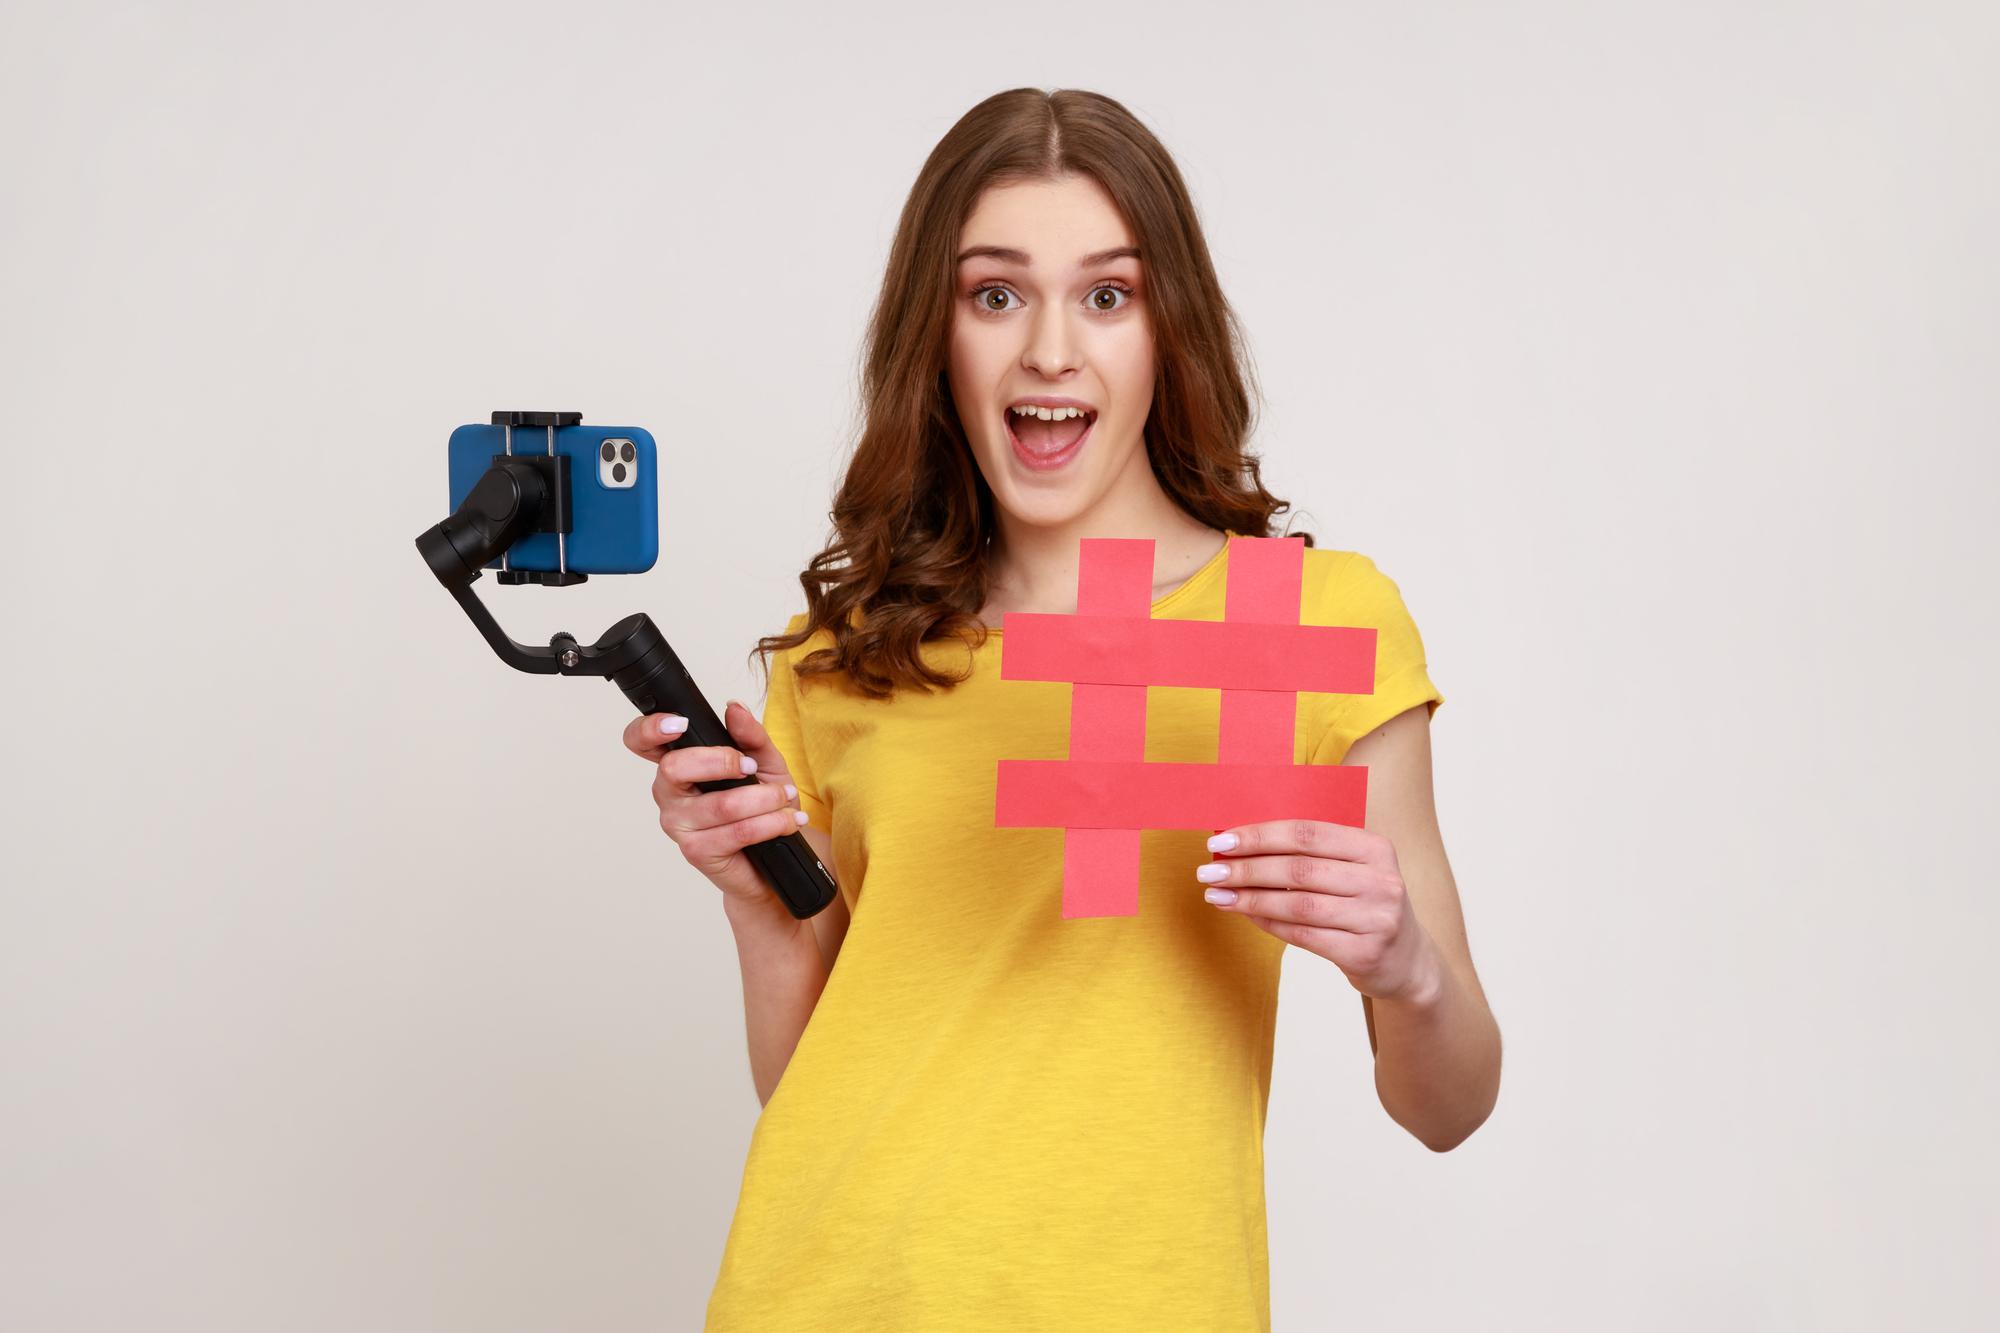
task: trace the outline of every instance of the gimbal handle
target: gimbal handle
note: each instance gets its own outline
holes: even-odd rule
[[[563,454],[498,456],[452,515],[419,536],[415,542],[426,562],[503,662],[524,673],[606,677],[616,683],[643,715],[669,710],[688,718],[688,729],[669,746],[731,746],[735,743],[656,624],[644,612],[628,616],[609,627],[594,645],[582,646],[568,633],[558,632],[544,649],[515,642],[503,631],[472,589],[484,566],[528,532],[570,530],[567,496],[569,458]],[[831,904],[839,888],[800,832],[793,832],[743,849],[748,858],[796,919],[810,918]],[[494,413],[494,425],[576,425],[580,413]],[[511,582],[544,582],[560,586],[585,581],[586,575],[571,572],[511,571]],[[695,782],[703,792],[756,784],[755,776]]]

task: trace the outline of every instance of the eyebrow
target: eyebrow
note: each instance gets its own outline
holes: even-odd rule
[[[962,263],[972,258],[985,257],[1026,267],[1030,265],[1030,258],[1025,251],[1001,246],[983,245],[969,248],[957,255],[957,262]],[[1078,267],[1082,269],[1094,268],[1121,258],[1140,259],[1140,250],[1134,246],[1121,246],[1086,255],[1079,262]]]

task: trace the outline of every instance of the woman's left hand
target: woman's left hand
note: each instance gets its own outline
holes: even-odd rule
[[[1432,998],[1442,984],[1442,956],[1416,916],[1404,885],[1393,844],[1384,834],[1321,820],[1273,820],[1228,829],[1208,841],[1218,858],[1196,871],[1219,910],[1244,914],[1267,933],[1337,964],[1360,993],[1381,999]],[[1217,902],[1218,891],[1235,893],[1232,902]]]

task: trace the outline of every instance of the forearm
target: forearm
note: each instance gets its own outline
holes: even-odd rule
[[[742,976],[747,1040],[753,1081],[760,1105],[767,1103],[788,1063],[813,1012],[829,974],[811,923],[793,918],[774,896],[752,906],[740,906],[732,899],[724,903],[736,942]]]
[[[1435,1151],[1447,1151],[1466,1139],[1488,1117],[1497,1099],[1501,1062],[1501,1041],[1498,1027],[1481,994],[1440,957],[1436,967],[1436,984],[1424,993],[1396,999],[1374,999],[1371,1003],[1376,1042],[1375,1072],[1378,1097],[1391,1118]]]

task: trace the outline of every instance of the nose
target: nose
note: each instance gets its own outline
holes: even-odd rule
[[[1031,322],[1028,340],[1022,355],[1022,366],[1052,380],[1080,365],[1080,342],[1064,308],[1058,302],[1046,302]]]

